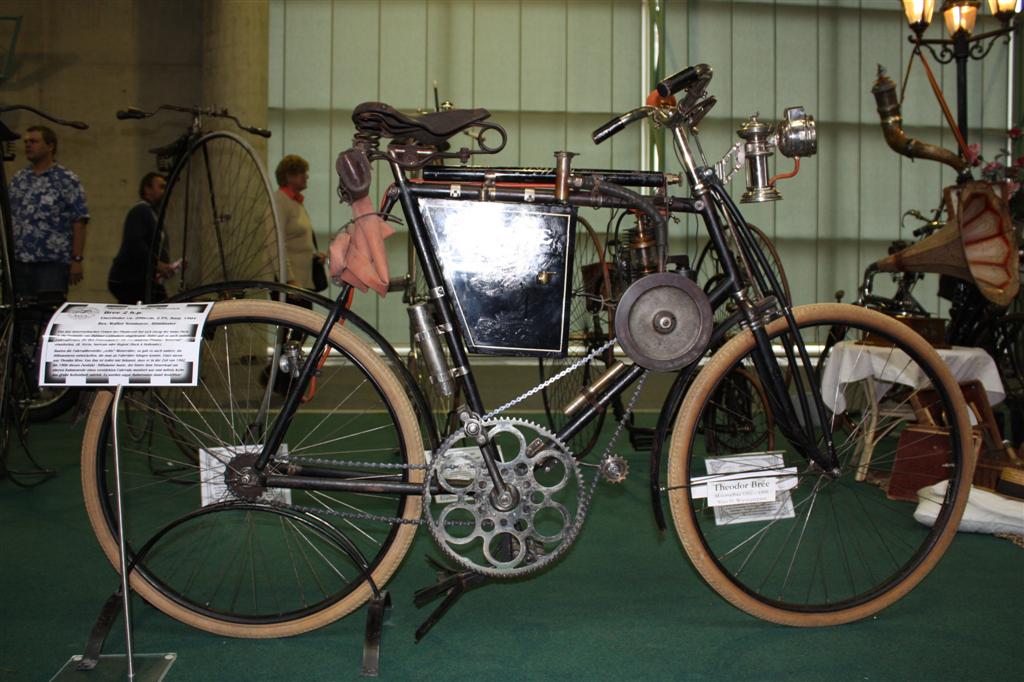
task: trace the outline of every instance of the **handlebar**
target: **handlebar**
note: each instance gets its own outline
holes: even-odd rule
[[[115,112],[118,120],[137,119],[144,119],[154,116],[162,111],[171,111],[190,114],[195,118],[204,117],[225,118],[234,122],[239,129],[266,138],[271,137],[271,131],[254,126],[246,126],[235,116],[229,113],[227,109],[202,108],[197,106],[189,107],[167,104],[163,104],[151,111],[145,111],[136,107],[129,107]]]
[[[698,64],[686,68],[661,81],[655,89],[660,98],[668,98],[681,91],[686,91],[689,96],[677,107],[684,117],[693,114],[694,106],[703,95],[705,88],[712,77],[712,68],[706,64]],[[595,130],[591,136],[595,144],[599,144],[637,120],[648,117],[658,110],[659,106],[642,106],[612,119]],[[695,126],[697,122],[715,102],[711,98],[710,105],[689,121],[689,125]]]
[[[17,110],[23,110],[28,111],[59,125],[75,128],[81,130],[85,130],[89,128],[88,124],[81,121],[61,119],[35,108],[27,105],[13,105],[0,107],[0,114]]]
[[[632,123],[648,116],[655,110],[655,107],[649,106],[641,106],[627,113],[612,119],[595,130],[592,135],[592,139],[595,144],[600,144]]]
[[[117,119],[121,120],[132,119],[139,119],[146,118],[147,114],[141,110],[130,106],[128,109],[122,110],[117,110],[116,115]]]
[[[697,64],[686,68],[661,81],[656,88],[659,95],[666,97],[673,95],[683,90],[687,90],[697,83],[704,85],[711,80],[713,71],[708,64]]]

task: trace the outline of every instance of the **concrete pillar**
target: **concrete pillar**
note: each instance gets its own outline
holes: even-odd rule
[[[208,0],[202,3],[202,100],[204,105],[226,108],[246,125],[267,127],[268,89],[269,14],[268,0]],[[243,134],[256,150],[261,159],[266,164],[266,141],[261,137]],[[218,126],[230,130],[235,129],[232,123],[222,123]],[[217,126],[216,122],[211,122],[210,127]]]

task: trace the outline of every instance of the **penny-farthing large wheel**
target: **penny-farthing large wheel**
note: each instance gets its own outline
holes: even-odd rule
[[[170,296],[208,284],[234,280],[287,281],[283,237],[273,198],[273,189],[264,167],[249,144],[233,133],[219,131],[203,135],[194,142],[172,172],[159,213],[159,240],[154,246],[159,252],[154,255],[161,261],[179,265],[173,276],[163,284]]]

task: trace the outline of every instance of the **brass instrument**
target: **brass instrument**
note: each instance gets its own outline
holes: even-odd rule
[[[959,173],[963,173],[968,167],[967,161],[959,155],[947,149],[908,137],[902,127],[901,106],[896,94],[896,85],[879,64],[877,79],[872,89],[886,142],[896,152],[910,158],[920,158],[934,160],[954,168]]]
[[[946,225],[928,237],[900,251],[877,261],[871,268],[883,272],[921,272],[945,274],[973,283],[985,298],[995,305],[1007,307],[1020,289],[1019,257],[1018,246],[1004,185],[994,186],[987,182],[973,181],[944,189],[944,198],[948,220]]]

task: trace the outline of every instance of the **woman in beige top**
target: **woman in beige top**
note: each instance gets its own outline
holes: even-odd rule
[[[322,265],[326,255],[321,252],[314,252],[313,227],[309,216],[303,204],[304,200],[303,191],[307,188],[309,163],[298,155],[287,155],[278,163],[275,174],[279,189],[274,195],[283,231],[287,264],[287,284],[307,289],[313,289],[312,272],[312,259],[315,254]],[[311,308],[311,304],[290,299],[289,302]]]

